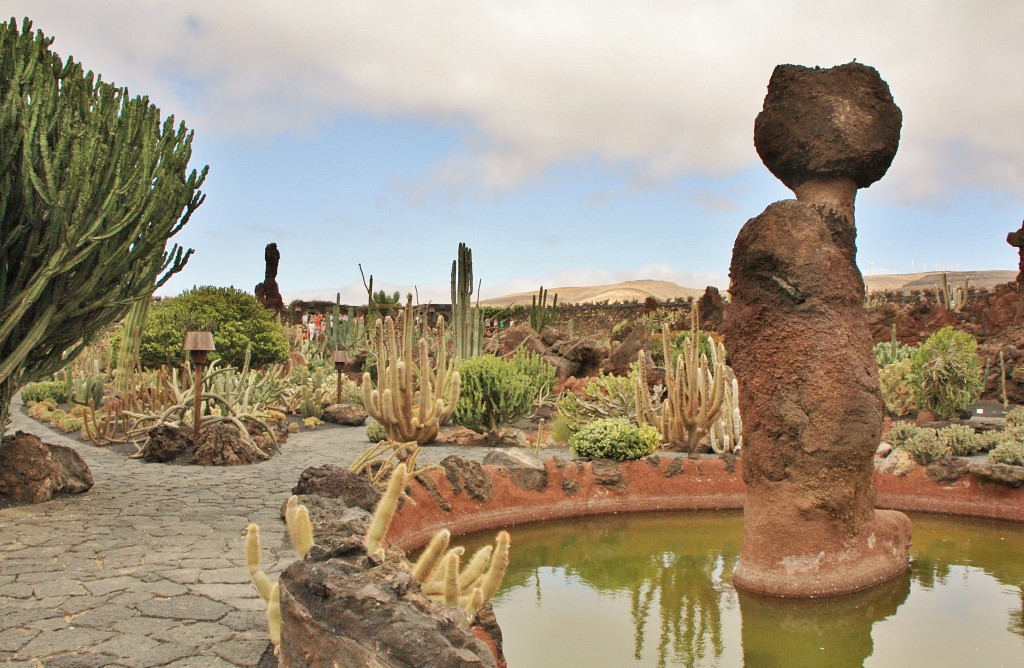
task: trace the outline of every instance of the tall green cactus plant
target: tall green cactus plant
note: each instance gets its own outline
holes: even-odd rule
[[[53,40],[33,30],[27,19],[20,30],[13,18],[0,26],[0,204],[0,427],[6,427],[10,397],[23,384],[50,376],[79,354],[103,327],[123,317],[132,304],[148,297],[186,264],[191,251],[175,246],[165,252],[166,241],[181,229],[204,199],[199,190],[207,171],[188,173],[192,135],[182,123],[176,127],[172,117],[162,121],[160,110],[144,97],[130,98],[127,90],[105,82],[70,58],[66,62],[49,48]]]
[[[718,421],[725,397],[725,385],[729,371],[725,363],[725,348],[720,342],[713,342],[710,348],[710,357],[701,353],[699,318],[695,307],[691,312],[691,336],[684,341],[683,348],[674,365],[666,363],[665,374],[667,396],[660,409],[655,410],[650,397],[646,375],[646,354],[642,349],[639,353],[636,391],[637,415],[641,424],[649,424],[660,428],[664,441],[694,454],[699,442]],[[669,344],[669,328],[664,324],[662,340],[665,359],[672,360]]]
[[[473,281],[472,250],[464,243],[460,243],[457,260],[452,263],[451,284],[452,328],[456,362],[480,355],[482,350],[483,328],[483,312],[479,305],[479,288],[477,292],[477,305],[472,307]]]
[[[550,308],[547,304],[548,291],[541,286],[537,295],[533,296],[531,309],[529,315],[530,325],[536,332],[540,333],[545,327],[553,325],[557,319],[557,301],[558,297],[557,292],[554,297]]]
[[[390,439],[400,442],[415,441],[421,445],[436,439],[441,424],[449,419],[459,397],[460,379],[453,362],[449,362],[444,342],[445,330],[444,319],[439,316],[435,343],[429,346],[426,338],[419,338],[418,355],[414,356],[413,334],[415,327],[411,294],[408,294],[406,308],[398,315],[398,324],[390,315],[375,324],[375,351],[377,362],[377,384],[375,388],[370,373],[363,373],[364,404],[367,412],[384,427]],[[432,365],[429,352],[436,349],[436,361]],[[400,339],[396,330],[402,331]]]

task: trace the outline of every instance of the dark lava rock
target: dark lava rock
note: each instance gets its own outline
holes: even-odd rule
[[[979,463],[970,465],[970,473],[979,478],[1007,485],[1014,488],[1024,486],[1024,466],[1016,466],[1004,464],[992,464],[988,463],[982,464]]]
[[[150,429],[147,433],[149,440],[142,458],[148,462],[156,462],[160,463],[172,461],[184,455],[191,444],[190,428],[182,426],[176,427],[164,424]]]
[[[624,476],[618,463],[614,461],[605,459],[599,459],[591,461],[591,469],[596,484],[618,491],[625,491],[627,487]]]
[[[308,468],[301,473],[298,483],[292,490],[292,494],[301,495],[316,495],[340,499],[349,507],[358,507],[372,513],[380,497],[380,492],[362,475],[353,472],[347,468],[326,464]]]
[[[485,457],[483,461],[484,465],[500,466],[508,470],[509,476],[513,483],[521,488],[536,491],[543,491],[548,485],[547,469],[540,459],[522,450],[492,450]]]
[[[444,470],[447,478],[456,494],[464,492],[471,498],[486,503],[493,497],[493,486],[490,478],[483,469],[479,462],[464,459],[451,454],[439,463]]]
[[[364,407],[355,402],[341,402],[343,403],[333,404],[323,409],[322,419],[325,422],[350,426],[361,426],[367,418],[368,414]]]

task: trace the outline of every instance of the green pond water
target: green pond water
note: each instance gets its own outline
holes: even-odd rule
[[[742,518],[739,512],[695,512],[583,518],[513,528],[510,567],[493,605],[504,636],[504,652],[511,668],[714,666],[798,667],[803,666],[972,666],[1024,666],[1024,527],[1016,524],[915,515],[911,567],[905,576],[863,593],[826,600],[780,600],[739,592],[729,584],[741,543]],[[493,532],[454,540],[471,551],[493,540]]]

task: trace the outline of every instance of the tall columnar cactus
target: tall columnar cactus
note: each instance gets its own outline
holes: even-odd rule
[[[723,399],[719,419],[713,424],[709,433],[712,450],[719,454],[738,451],[742,448],[743,440],[743,426],[739,408],[738,393],[738,383],[730,368],[726,366],[728,379],[724,386]]]
[[[405,308],[399,315],[397,325],[390,315],[375,324],[375,348],[378,380],[375,388],[370,373],[365,373],[363,379],[364,402],[367,412],[384,427],[390,439],[400,442],[415,441],[421,445],[436,439],[441,424],[449,419],[459,397],[460,379],[453,362],[449,362],[444,342],[445,330],[444,319],[439,317],[432,347],[424,337],[418,341],[418,355],[414,355],[413,332],[415,327],[411,293]],[[432,365],[429,352],[431,348],[436,349],[436,360]],[[396,333],[401,330],[401,339]]]
[[[49,48],[53,40],[33,30],[27,19],[20,30],[13,19],[0,25],[0,257],[0,431],[7,423],[10,396],[23,384],[50,376],[81,352],[99,330],[123,317],[132,304],[147,298],[186,264],[191,252],[175,246],[165,253],[166,241],[181,229],[204,199],[198,189],[207,171],[187,173],[193,134],[182,124],[175,127],[173,117],[163,121],[160,110],[144,97],[130,98],[127,90],[105,82],[69,58],[66,62]]]
[[[479,289],[477,293],[477,303],[475,307],[471,305],[473,290],[473,281],[472,250],[464,243],[459,243],[458,258],[452,264],[451,284],[452,330],[454,337],[456,362],[480,355],[482,347],[483,331],[483,312],[479,305]]]
[[[672,366],[668,325],[663,326],[662,342],[666,364],[665,375],[667,396],[659,411],[654,409],[647,387],[645,351],[640,350],[636,390],[637,414],[641,424],[649,424],[660,428],[664,441],[683,448],[692,455],[702,437],[706,435],[719,419],[724,397],[727,372],[724,346],[719,342],[710,342],[710,359],[700,351],[701,334],[697,309],[691,310],[691,336],[684,342],[683,351]]]
[[[553,325],[557,318],[557,301],[558,297],[557,293],[554,295],[552,303],[548,308],[547,301],[548,291],[541,286],[537,295],[533,296],[531,309],[529,315],[530,325],[536,332],[540,333],[545,327]]]

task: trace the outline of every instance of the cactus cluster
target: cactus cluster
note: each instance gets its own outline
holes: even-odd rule
[[[511,536],[505,530],[497,533],[495,546],[486,546],[477,551],[462,568],[460,561],[466,550],[460,546],[449,548],[451,535],[449,529],[441,529],[434,536],[415,563],[407,566],[427,597],[449,606],[462,608],[468,619],[473,619],[483,604],[496,593],[507,569]],[[366,552],[384,558],[386,553],[381,543],[392,520],[400,498],[411,475],[403,462],[395,468],[386,490],[379,501],[365,539]]]
[[[711,447],[714,452],[720,454],[739,451],[743,444],[743,427],[738,400],[738,383],[730,367],[726,366],[727,375],[731,378],[724,384],[722,405],[719,418],[712,426],[709,433]]]
[[[436,439],[441,425],[449,419],[456,405],[460,390],[460,375],[448,361],[444,340],[445,332],[444,319],[439,317],[433,346],[428,345],[426,337],[419,339],[418,355],[414,357],[413,333],[415,325],[411,293],[405,308],[398,316],[398,323],[390,316],[375,325],[375,351],[377,362],[377,382],[375,387],[369,372],[363,375],[364,405],[368,413],[383,425],[390,439],[400,442],[415,441],[421,445]],[[437,351],[433,369],[429,352],[432,347]]]
[[[710,356],[701,353],[699,318],[696,307],[691,312],[691,336],[683,342],[683,352],[678,357],[675,364],[666,363],[665,374],[667,396],[659,411],[652,403],[648,388],[645,351],[640,350],[638,360],[639,371],[636,386],[637,417],[641,424],[649,424],[660,428],[665,443],[684,448],[690,454],[695,453],[701,438],[708,434],[719,420],[726,392],[725,387],[731,373],[725,363],[725,348],[720,342],[711,342],[709,348]],[[665,324],[662,337],[663,353],[666,360],[672,359],[669,347],[669,329]]]

